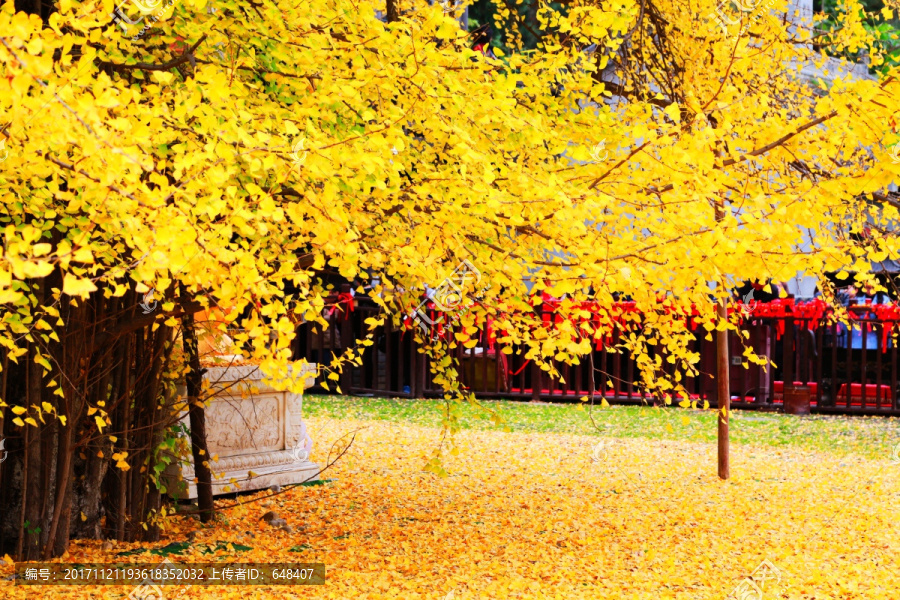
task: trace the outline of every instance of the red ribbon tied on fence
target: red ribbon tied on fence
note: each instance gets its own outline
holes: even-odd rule
[[[821,299],[816,299],[808,301],[795,303],[794,299],[788,298],[784,299],[777,299],[764,303],[759,303],[752,307],[752,317],[777,319],[775,324],[777,331],[777,339],[781,338],[785,329],[785,319],[792,319],[804,323],[808,329],[815,330],[827,313],[829,305]]]
[[[879,304],[872,307],[877,319],[882,322],[882,353],[886,352],[889,336],[900,320],[900,306],[893,304],[883,305]]]
[[[794,307],[794,318],[803,321],[807,321],[807,328],[812,331],[817,329],[820,322],[824,317],[829,307],[827,303],[819,299],[814,299],[809,301],[797,303]]]
[[[794,299],[776,299],[767,303],[759,303],[754,306],[752,310],[753,317],[776,319],[775,325],[777,339],[781,338],[785,331],[784,319],[793,315],[794,303]]]
[[[594,331],[594,347],[599,351],[615,342],[613,332],[617,329],[624,332],[641,327],[642,315],[635,302],[616,302],[601,305],[594,301],[587,301],[577,304],[542,293],[540,306],[533,308],[539,316],[544,327],[554,327],[564,321],[562,313],[564,307],[572,309],[570,319],[575,327],[590,322]],[[831,305],[819,298],[797,302],[792,297],[740,306],[729,306],[729,311],[739,311],[744,319],[770,319],[779,340],[783,337],[787,319],[814,332],[832,311]],[[900,307],[896,304],[878,304],[861,307],[869,316],[874,315],[882,325],[882,352],[886,351],[889,335],[900,322]],[[491,349],[495,349],[497,337],[507,335],[502,331],[497,331],[493,318],[484,319],[479,317],[475,324],[476,329],[480,329],[479,339]],[[443,323],[443,317],[430,302],[423,306],[431,316],[432,335],[444,336],[448,333]],[[692,306],[689,312],[683,314],[688,328],[695,332],[702,316],[698,306]],[[348,294],[340,294],[340,303],[346,303],[345,319],[353,309],[353,297]],[[864,316],[851,310],[849,318],[858,321]],[[670,314],[677,309],[666,305],[664,310]],[[864,330],[874,329],[874,324],[865,324]],[[596,333],[605,329],[610,329],[606,335]]]
[[[344,306],[340,308],[343,312],[343,316],[344,320],[348,320],[350,316],[354,309],[354,299],[353,295],[349,293],[344,292],[339,294],[338,295],[338,300],[337,304]]]

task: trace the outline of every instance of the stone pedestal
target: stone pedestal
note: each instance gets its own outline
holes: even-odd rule
[[[216,394],[206,409],[207,442],[210,455],[219,459],[210,463],[213,475],[213,493],[218,495],[240,491],[265,489],[273,485],[295,484],[318,479],[319,467],[307,459],[310,445],[302,419],[302,395],[278,390],[262,382],[263,374],[256,365],[237,365],[225,367],[208,367],[203,380],[209,383],[209,393]],[[164,473],[168,495],[180,498],[197,498],[193,461],[183,466],[171,465]],[[314,385],[316,365],[312,364],[304,367],[305,389]],[[180,422],[190,432],[189,418],[186,412]],[[186,390],[182,388],[179,393],[186,397]]]

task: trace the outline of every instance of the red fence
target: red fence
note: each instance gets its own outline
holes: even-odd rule
[[[743,342],[730,335],[732,405],[738,408],[771,408],[781,405],[785,380],[810,386],[812,412],[899,415],[897,364],[897,343],[890,337],[900,319],[900,308],[892,305],[850,307],[851,327],[829,321],[830,309],[821,301],[794,304],[792,300],[756,305],[742,326],[751,337]],[[595,389],[595,399],[605,398],[610,403],[653,403],[661,401],[639,390],[640,377],[634,360],[625,352],[612,351],[619,343],[619,333],[593,351],[593,377],[587,356],[577,366],[553,362],[564,380],[554,379],[523,357],[524,348],[493,343],[485,331],[474,349],[455,348],[462,383],[479,397],[575,401]],[[433,382],[428,356],[421,353],[409,327],[395,327],[389,320],[375,331],[374,344],[364,351],[361,366],[345,367],[339,382],[345,394],[420,397],[443,396],[441,388]],[[354,300],[344,293],[328,317],[331,326],[323,333],[317,324],[299,324],[294,357],[326,364],[368,332],[365,320],[380,313],[381,309],[366,298]],[[683,384],[691,397],[716,402],[714,341],[703,340],[703,330],[689,350],[700,354],[699,376],[688,377],[684,372]],[[743,365],[744,342],[759,355],[771,357],[776,366]],[[552,304],[543,306],[545,321],[553,320]],[[671,364],[666,373],[673,375]]]

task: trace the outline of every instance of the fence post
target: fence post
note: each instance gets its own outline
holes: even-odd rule
[[[418,355],[417,358],[417,367],[415,372],[415,376],[417,389],[417,398],[425,398],[425,395],[427,383],[427,373],[429,366],[429,357],[427,353],[423,352],[418,352],[418,348],[416,344],[414,347]]]
[[[353,299],[350,292],[351,288],[349,284],[341,284],[339,293],[336,299],[336,309],[332,314],[333,318],[337,319],[337,323],[333,322],[332,325],[336,327],[339,322],[339,342],[341,354],[345,354],[351,347],[354,341],[352,325],[352,320]],[[350,394],[352,385],[352,364],[346,363],[342,365],[339,382],[341,390],[344,394]]]
[[[785,326],[783,344],[783,377],[784,387],[792,386],[795,378],[794,363],[795,359],[794,348],[794,326],[795,322],[792,316],[784,319]]]
[[[342,350],[345,352],[352,346],[354,340],[353,336],[351,316],[348,314],[341,317],[341,329],[340,333]],[[341,388],[344,394],[350,394],[352,385],[352,373],[353,365],[350,363],[345,363],[342,367],[340,378],[340,382]]]
[[[716,386],[717,406],[719,410],[717,435],[718,447],[718,476],[725,481],[730,478],[730,459],[729,436],[730,404],[731,394],[729,378],[730,373],[728,333],[727,329],[716,330]],[[719,325],[727,321],[727,300],[723,298],[719,300],[717,309]]]

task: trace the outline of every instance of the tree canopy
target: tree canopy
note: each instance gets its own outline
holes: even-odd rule
[[[475,50],[453,16],[423,1],[403,3],[396,23],[377,20],[382,4],[341,0],[146,4],[142,23],[110,23],[113,3],[60,1],[49,15],[26,14],[7,1],[0,13],[0,102],[8,155],[0,165],[4,249],[0,274],[0,342],[4,349],[4,373],[29,363],[40,397],[6,381],[1,397],[5,426],[36,427],[48,419],[114,436],[108,388],[99,384],[112,359],[102,353],[132,334],[166,349],[181,317],[217,305],[223,326],[240,327],[235,343],[273,375],[286,375],[295,318],[318,319],[327,294],[318,273],[381,281],[372,292],[395,319],[416,305],[423,285],[437,286],[463,259],[478,267],[488,288],[478,306],[464,316],[455,343],[468,343],[474,321],[489,313],[506,338],[529,344],[531,357],[575,358],[617,321],[606,313],[598,326],[577,321],[585,298],[610,306],[614,293],[630,296],[645,317],[627,343],[646,370],[646,385],[670,392],[673,384],[658,377],[661,357],[648,349],[664,345],[670,359],[692,365],[686,316],[698,311],[708,328],[730,326],[716,321],[710,298],[726,296],[739,279],[784,279],[796,273],[855,272],[866,281],[871,261],[897,257],[897,205],[886,192],[900,170],[890,151],[897,142],[898,70],[890,65],[875,79],[839,75],[815,87],[799,75],[800,65],[830,60],[812,47],[813,28],[794,21],[786,0],[731,13],[741,24],[726,32],[713,20],[713,2],[576,1],[538,8],[533,50],[513,40],[493,58]],[[837,15],[826,44],[836,51],[867,52],[872,66],[883,66],[883,48],[851,9]],[[561,311],[574,317],[547,331],[532,310],[535,290],[566,298]],[[162,307],[143,315],[136,303],[151,288]],[[144,401],[156,403],[159,390],[151,385]],[[131,22],[140,13],[127,3]]]

